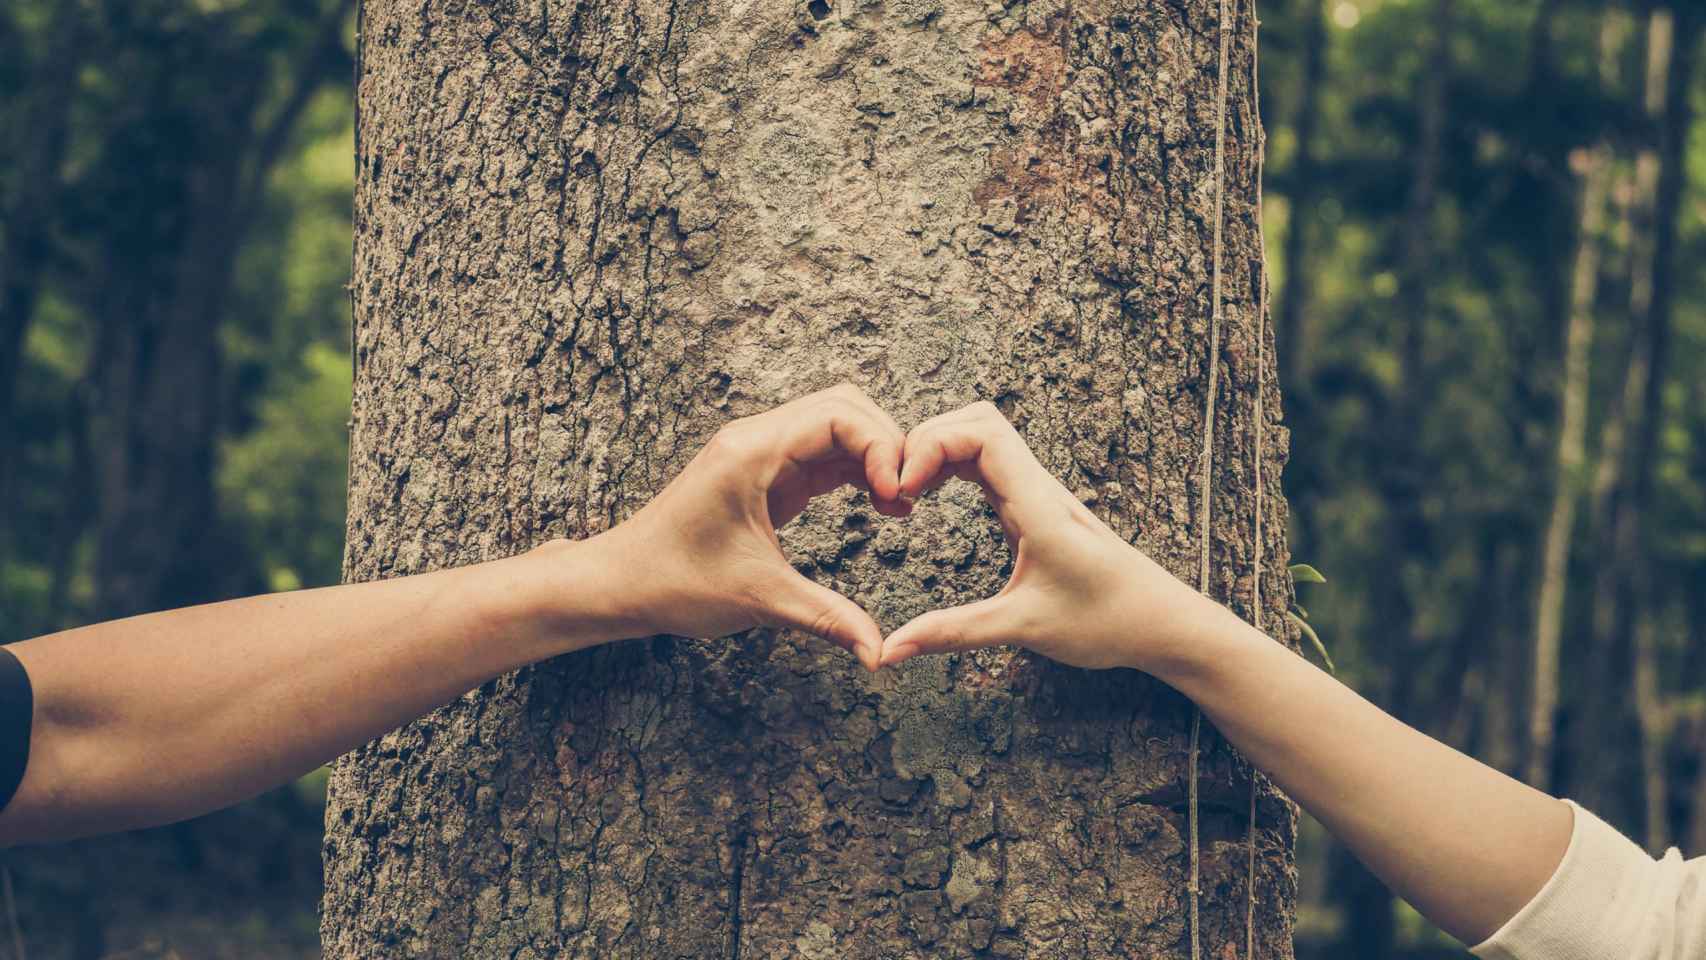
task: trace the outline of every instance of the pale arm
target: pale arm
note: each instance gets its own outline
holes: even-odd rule
[[[1156,675],[1195,701],[1225,736],[1340,838],[1380,877],[1439,926],[1473,945],[1489,935],[1533,898],[1559,864],[1571,837],[1572,813],[1567,804],[1518,783],[1401,723],[1168,573],[1105,526],[1038,463],[1017,433],[991,405],[980,404],[930,421],[909,433],[903,463],[901,496],[913,497],[954,476],[979,482],[1000,517],[1016,556],[1011,580],[996,597],[923,615],[886,638],[882,663],[893,664],[914,655],[1003,644],[1020,645],[1077,667],[1135,667]]]
[[[1573,815],[1567,804],[1519,782],[1398,721],[1334,679],[1217,605],[1184,588],[1178,602],[1192,608],[1191,627],[1170,646],[1179,653],[1161,660],[1142,660],[1150,671],[1197,703],[1226,738],[1322,823],[1384,882],[1440,927],[1470,945],[1483,941],[1526,905],[1556,870],[1570,841]]]

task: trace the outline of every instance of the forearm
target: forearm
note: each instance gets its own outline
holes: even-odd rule
[[[1573,815],[1567,805],[1523,786],[1396,721],[1170,575],[1102,522],[1045,470],[994,406],[983,402],[927,422],[907,435],[901,495],[914,498],[952,476],[977,480],[998,513],[1014,555],[1012,577],[998,594],[977,602],[920,615],[886,638],[881,662],[893,665],[914,656],[1014,643],[1064,663],[1085,667],[1133,666],[1159,677],[1198,703],[1224,735],[1329,827],[1399,893],[1452,934],[1476,943],[1519,911],[1549,879],[1569,845]]]
[[[1470,944],[1483,940],[1525,905],[1550,877],[1568,847],[1573,816],[1566,804],[1514,780],[1401,723],[1217,605],[1205,601],[1180,649],[1190,651],[1154,672],[1199,705],[1222,734],[1309,811],[1395,891],[1442,928]]]
[[[0,843],[49,840],[183,819],[251,796],[330,759],[524,663],[623,635],[612,611],[597,607],[610,593],[594,542],[547,546],[547,563],[536,554],[414,577],[251,598],[136,617],[29,640],[10,647],[29,673],[36,696],[30,758],[20,790],[0,818]]]

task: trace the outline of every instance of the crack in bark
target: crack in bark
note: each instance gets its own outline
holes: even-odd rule
[[[731,843],[731,867],[729,881],[729,906],[727,918],[728,939],[725,951],[725,960],[739,960],[741,947],[742,916],[741,912],[743,880],[748,834],[744,827],[736,826]]]

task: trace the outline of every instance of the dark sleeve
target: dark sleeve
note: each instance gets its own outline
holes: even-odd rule
[[[21,663],[6,647],[0,645],[0,810],[4,809],[11,800],[22,780],[28,759],[33,709],[33,693],[28,676]]]

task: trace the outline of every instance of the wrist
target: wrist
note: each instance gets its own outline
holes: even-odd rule
[[[1190,606],[1174,641],[1156,656],[1146,671],[1194,700],[1201,701],[1226,684],[1233,672],[1250,668],[1263,648],[1283,649],[1256,631],[1227,608],[1193,591],[1195,602]]]
[[[1127,623],[1148,623],[1147,629],[1134,631],[1132,665],[1180,690],[1215,683],[1214,671],[1246,658],[1250,635],[1256,633],[1234,613],[1156,566],[1154,577],[1136,592],[1136,610]]]
[[[496,615],[507,629],[499,629],[520,644],[530,661],[555,656],[641,634],[621,606],[615,564],[606,543],[599,537],[578,541],[562,539],[550,541],[525,553],[489,564],[493,581],[490,592],[497,606]]]

